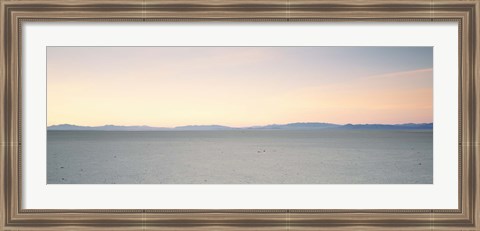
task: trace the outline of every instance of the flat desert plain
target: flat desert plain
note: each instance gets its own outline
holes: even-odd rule
[[[246,130],[224,131],[48,131],[47,178],[48,184],[429,184],[433,183],[433,169],[432,130],[323,130]]]

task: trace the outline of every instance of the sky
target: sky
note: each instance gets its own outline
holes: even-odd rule
[[[428,47],[47,47],[47,125],[72,124],[85,126],[118,125],[144,125],[162,127],[171,127],[189,125],[209,125],[213,124],[238,127],[299,122],[323,122],[341,124],[372,124],[433,123],[433,47]]]

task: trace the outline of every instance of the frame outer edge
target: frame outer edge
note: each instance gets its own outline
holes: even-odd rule
[[[479,48],[480,42],[479,38],[480,12],[480,1],[476,0],[468,12],[467,16],[464,20],[463,31],[466,38],[461,41],[463,52],[467,55],[462,55],[462,77],[463,95],[461,96],[463,99],[462,107],[464,122],[463,127],[468,131],[463,135],[468,135],[462,139],[462,149],[468,150],[462,155],[467,160],[462,168],[464,180],[463,195],[466,199],[467,204],[464,204],[463,212],[469,216],[468,219],[472,226],[473,230],[480,230],[480,224],[479,220],[480,212],[480,192],[479,188],[480,182],[480,162],[479,151],[480,143],[478,139],[480,132],[480,125],[479,120],[480,116],[479,105],[480,94],[479,90],[480,86],[479,64],[480,52]]]
[[[5,117],[6,109],[6,78],[5,67],[6,69],[5,47],[5,43],[4,39],[5,35],[5,29],[4,25],[5,21],[5,9],[4,2],[0,0],[0,103],[1,101],[0,110],[0,230],[3,230],[6,224],[6,220],[7,204],[8,200],[6,190],[7,192],[6,181],[6,163],[7,165],[6,156],[6,136],[4,127],[6,122],[7,122]]]
[[[471,168],[469,172],[469,193],[472,197],[469,205],[465,208],[470,216],[469,221],[472,222],[469,227],[453,227],[454,223],[448,224],[438,224],[437,227],[433,221],[432,227],[416,226],[412,223],[412,228],[398,228],[398,230],[409,229],[421,230],[430,228],[434,230],[451,230],[455,229],[470,230],[476,230],[480,229],[480,223],[478,222],[480,214],[480,190],[477,188],[480,183],[479,176],[480,158],[478,149],[480,145],[479,138],[480,131],[479,127],[480,111],[478,104],[480,101],[480,93],[478,89],[480,88],[480,67],[478,61],[480,60],[479,39],[479,22],[480,4],[479,0],[460,0],[456,1],[446,0],[437,0],[438,4],[449,3],[454,3],[463,4],[468,3],[473,4],[471,21],[468,22],[470,25],[468,30],[471,35],[469,44],[465,46],[472,53],[469,57],[469,61],[464,60],[464,63],[469,62],[469,83],[474,86],[468,86],[469,90],[468,99],[463,106],[469,108],[469,113],[472,113],[464,123],[468,123],[469,127],[475,130],[469,132],[469,137],[464,137],[463,141],[469,141],[467,145],[469,149],[470,162],[468,163]],[[20,147],[13,143],[6,143],[17,137],[8,137],[14,134],[11,130],[16,128],[16,118],[10,118],[8,117],[17,114],[6,111],[12,107],[6,104],[11,103],[12,97],[20,100],[14,96],[9,96],[8,92],[12,92],[14,86],[12,82],[7,79],[6,65],[10,63],[7,58],[7,50],[10,44],[14,44],[17,40],[8,42],[7,36],[12,36],[5,30],[16,23],[10,21],[11,25],[6,25],[9,16],[6,12],[6,5],[13,2],[18,2],[22,5],[21,1],[0,0],[0,96],[0,110],[0,140],[1,144],[0,155],[0,230],[11,228],[35,228],[28,224],[28,219],[19,223],[22,226],[8,226],[9,212],[10,206],[16,203],[8,200],[19,195],[9,195],[9,192],[17,191],[7,189],[8,181],[14,178],[6,171],[17,168],[14,166],[7,167],[9,163],[14,164],[14,158],[7,158],[7,154],[12,153]],[[375,225],[363,226],[347,225],[349,226],[329,227],[317,227],[320,229],[334,230],[341,229],[352,229],[385,230],[390,228]],[[60,229],[72,228],[67,223],[57,227],[55,223],[50,223],[42,229]],[[86,224],[76,223],[80,229],[87,227],[97,229],[103,229],[106,227],[98,226],[82,226]],[[39,0],[37,1],[24,1],[24,2],[47,3],[54,2],[50,0]],[[92,1],[78,0],[71,2],[89,3],[96,4]],[[303,226],[297,226],[294,228],[305,229],[314,229],[313,227]],[[72,3],[65,0],[63,4],[61,1],[55,1],[60,5],[66,5]],[[125,0],[123,1],[107,1],[113,3],[133,2]],[[283,230],[290,227],[290,222],[288,227],[276,227]],[[206,1],[209,3],[221,2],[223,1]],[[353,4],[353,1],[338,1],[345,2]],[[227,229],[232,226],[219,226]],[[10,70],[10,74],[14,74],[15,70]],[[33,212],[31,219],[36,217]],[[369,1],[364,2],[379,2],[374,0]],[[17,185],[13,182],[8,185]],[[155,229],[161,227],[148,227]],[[16,27],[11,29],[16,32]],[[17,52],[12,50],[10,54]],[[201,227],[196,227],[199,229],[205,229]],[[398,1],[391,1],[397,4]],[[16,62],[12,59],[10,62]],[[389,1],[381,1],[387,3]]]

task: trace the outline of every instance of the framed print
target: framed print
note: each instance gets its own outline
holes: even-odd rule
[[[225,230],[477,230],[480,226],[478,220],[478,116],[479,0],[413,1],[269,1],[89,1],[11,0],[0,2],[1,90],[0,226],[4,230],[38,229]]]

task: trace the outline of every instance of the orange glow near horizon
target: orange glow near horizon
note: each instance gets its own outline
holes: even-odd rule
[[[47,96],[48,126],[60,124],[71,124],[87,126],[116,125],[144,125],[160,127],[171,127],[187,125],[209,125],[213,124],[238,127],[299,122],[316,122],[366,124],[432,123],[433,119],[433,83],[432,48],[409,48],[408,52],[399,48],[369,48],[301,47],[206,47],[200,48],[164,47],[47,47]]]

